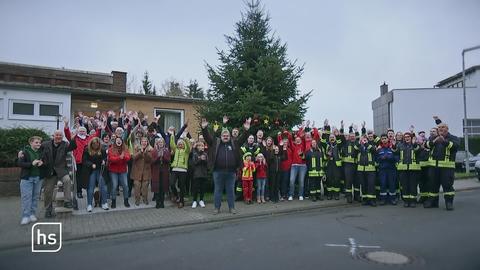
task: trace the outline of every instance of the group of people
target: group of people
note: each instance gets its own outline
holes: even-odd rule
[[[204,118],[201,122],[201,134],[194,139],[188,131],[188,122],[177,132],[173,126],[164,131],[158,114],[149,124],[148,116],[133,111],[116,113],[112,111],[102,113],[97,111],[93,117],[78,113],[71,128],[68,120],[64,118],[64,131],[56,130],[51,139],[43,142],[40,137],[31,137],[27,146],[18,153],[18,164],[22,169],[20,186],[22,202],[22,225],[37,221],[36,211],[42,184],[44,185],[46,218],[54,217],[53,200],[54,185],[59,181],[63,182],[64,195],[64,207],[72,207],[72,188],[67,166],[67,156],[71,150],[75,162],[76,196],[82,198],[84,188],[87,192],[87,211],[91,212],[94,207],[95,190],[98,186],[98,204],[105,210],[115,208],[120,185],[123,192],[124,207],[130,207],[129,198],[133,195],[135,205],[149,204],[149,192],[153,192],[156,208],[164,208],[165,194],[180,208],[184,207],[186,194],[190,191],[193,199],[191,207],[205,207],[204,195],[211,171],[214,185],[214,214],[220,213],[222,194],[226,193],[229,212],[235,214],[235,201],[242,200],[247,204],[273,202],[294,199],[339,200],[342,192],[348,203],[361,202],[366,205],[395,204],[400,193],[405,207],[415,207],[418,200],[426,207],[438,207],[440,185],[442,185],[447,209],[452,211],[454,194],[453,183],[455,154],[459,145],[459,140],[448,132],[448,126],[436,118],[437,126],[431,129],[428,139],[423,130],[416,135],[412,129],[404,133],[389,130],[377,137],[371,130],[367,131],[363,122],[360,132],[353,123],[345,133],[342,120],[339,129],[332,128],[326,119],[322,128],[317,128],[308,121],[302,124],[295,132],[284,130],[265,138],[262,130],[251,130],[251,118],[246,119],[242,128],[227,129],[229,118],[224,116],[223,127],[216,124],[212,129]],[[417,185],[420,185],[420,197],[417,196]]]

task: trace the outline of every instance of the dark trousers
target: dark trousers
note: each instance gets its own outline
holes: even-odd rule
[[[285,198],[287,197],[289,190],[290,172],[290,170],[286,171],[281,171],[279,172],[280,176],[280,192],[282,197]]]
[[[376,199],[375,182],[376,176],[376,172],[372,171],[358,171],[357,174],[359,180],[362,184],[362,200],[366,200],[367,201]]]
[[[82,188],[85,189],[86,189],[86,187],[84,179],[82,179],[82,164],[76,164],[76,169],[75,173],[77,186],[76,184],[76,192],[78,193],[82,193]]]
[[[311,195],[310,188],[310,183],[309,185],[310,179],[308,173],[308,171],[305,176],[304,183],[304,195],[305,197],[309,197]]]
[[[133,179],[131,179],[131,175],[132,167],[133,162],[131,158],[127,163],[128,168],[127,179],[129,191],[128,192],[128,197],[131,197],[131,193],[134,183]]]
[[[204,199],[205,187],[205,183],[206,185],[207,178],[203,177],[199,178],[195,178],[193,179],[192,188],[193,201],[197,201],[198,196],[199,194],[199,199],[202,200]]]
[[[270,199],[270,200],[274,202],[278,202],[279,198],[279,183],[281,180],[281,172],[277,171],[278,172],[272,171],[270,171],[269,174],[269,187],[270,195],[269,193]]]
[[[178,186],[178,188],[177,192],[179,196],[179,201],[180,203],[184,203],[184,199],[186,188],[186,182],[187,172],[172,171],[171,174],[171,183],[173,183],[173,189],[176,190]]]
[[[428,198],[429,193],[427,188],[428,180],[429,168],[431,167],[422,167],[421,173],[418,179],[418,183],[420,191],[420,198],[422,201]]]
[[[318,176],[309,176],[310,182],[309,180],[310,195],[313,197],[317,198],[317,199],[321,197],[321,185],[322,177]]]
[[[388,196],[391,199],[396,196],[397,185],[396,182],[396,170],[392,168],[382,168],[381,170],[380,168],[378,175],[379,175],[380,187],[380,191],[379,195],[381,200],[385,200]]]
[[[417,185],[418,177],[421,172],[422,171],[416,171],[412,170],[406,171],[399,170],[398,172],[399,180],[401,184],[402,188],[402,199],[406,202],[412,202],[416,201],[417,193]]]
[[[154,192],[154,197],[157,204],[163,204],[164,202],[164,195],[165,193],[163,183],[164,179],[162,177],[163,174],[161,172],[159,180],[159,187],[158,192]]]
[[[340,192],[340,188],[341,168],[336,165],[335,161],[328,161],[327,166],[326,182],[328,194],[333,194],[338,193]]]
[[[434,204],[438,203],[439,193],[440,186],[442,186],[445,201],[452,202],[454,197],[454,190],[453,186],[454,180],[454,168],[430,167],[428,181],[427,188],[429,192],[429,198]]]
[[[349,163],[345,162],[343,166],[344,170],[345,180],[345,193],[346,197],[351,197],[352,195],[352,190],[356,196],[357,197],[359,197],[360,191],[360,184],[356,176],[356,164],[352,163]]]

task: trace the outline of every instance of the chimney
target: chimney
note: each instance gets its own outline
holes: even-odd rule
[[[383,85],[380,86],[380,88],[381,96],[387,93],[388,93],[388,86],[384,81]]]
[[[113,91],[125,93],[126,92],[127,74],[126,72],[116,71],[112,71],[111,73],[113,77],[113,82],[112,89]]]

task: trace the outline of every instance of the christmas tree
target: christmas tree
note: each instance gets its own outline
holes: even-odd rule
[[[240,127],[246,118],[253,117],[252,126],[255,130],[262,129],[270,134],[284,128],[290,128],[295,125],[300,124],[306,111],[306,103],[312,91],[302,95],[298,88],[298,82],[303,73],[303,66],[298,66],[296,61],[292,61],[287,58],[287,45],[271,33],[271,29],[269,25],[270,17],[266,15],[259,0],[247,3],[247,11],[242,14],[242,20],[236,23],[234,35],[225,37],[228,47],[226,51],[218,51],[220,63],[216,68],[207,63],[207,70],[211,88],[207,92],[207,100],[199,108],[199,116],[205,118],[211,122],[222,121],[223,116],[227,115],[230,119],[228,125],[232,127]]]

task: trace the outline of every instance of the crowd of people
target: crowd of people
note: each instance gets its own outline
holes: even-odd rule
[[[118,195],[121,185],[124,207],[130,207],[129,198],[133,195],[134,205],[149,204],[149,192],[153,192],[156,208],[164,208],[165,195],[181,209],[185,204],[185,197],[190,193],[192,197],[192,208],[205,207],[205,194],[210,175],[213,179],[214,195],[214,214],[220,213],[222,196],[226,192],[229,213],[236,214],[235,201],[242,201],[246,204],[300,200],[339,200],[342,193],[348,203],[360,202],[365,205],[375,206],[389,204],[396,205],[401,198],[405,207],[414,207],[421,202],[425,208],[439,207],[439,187],[442,186],[446,209],[453,211],[455,154],[459,146],[458,138],[449,133],[447,125],[434,116],[436,126],[431,129],[428,137],[423,130],[415,134],[413,125],[408,132],[394,132],[391,128],[384,133],[377,135],[362,123],[360,129],[352,123],[346,131],[342,120],[338,128],[332,127],[326,119],[321,128],[315,127],[315,122],[305,121],[296,131],[282,130],[273,136],[265,136],[263,131],[251,126],[251,118],[246,119],[242,128],[227,128],[229,120],[226,115],[223,119],[223,125],[210,126],[206,119],[202,119],[200,124],[201,132],[195,139],[188,130],[188,121],[177,131],[173,126],[164,131],[158,114],[151,122],[143,113],[121,111],[118,115],[112,110],[104,113],[97,111],[94,116],[89,117],[80,112],[74,117],[74,124],[70,126],[68,119],[64,117],[64,131],[56,130],[51,139],[43,142],[40,137],[31,137],[27,146],[18,153],[18,165],[22,168],[20,185],[22,206],[22,225],[37,221],[36,212],[42,186],[44,186],[46,218],[54,217],[53,200],[54,185],[59,181],[63,182],[64,195],[64,207],[72,208],[72,187],[67,165],[67,154],[72,151],[75,162],[76,196],[81,199],[85,188],[87,196],[87,211],[91,212],[96,204],[105,210],[116,208]]]

